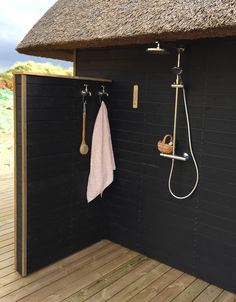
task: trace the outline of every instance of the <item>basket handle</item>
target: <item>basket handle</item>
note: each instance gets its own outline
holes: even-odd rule
[[[167,144],[166,143],[167,138],[170,138],[170,142],[172,142],[172,135],[170,134],[166,134],[163,139],[162,142],[163,144]]]

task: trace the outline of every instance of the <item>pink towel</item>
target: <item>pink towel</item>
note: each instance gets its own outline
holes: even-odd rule
[[[98,195],[103,193],[104,189],[112,183],[114,177],[113,172],[116,168],[115,164],[113,151],[109,124],[107,108],[104,102],[102,102],[95,123],[92,138],[91,153],[90,168],[90,172],[88,181],[87,192],[87,198],[88,202],[89,202],[96,198]]]

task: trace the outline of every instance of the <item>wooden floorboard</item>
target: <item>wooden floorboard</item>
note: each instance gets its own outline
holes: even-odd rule
[[[190,302],[192,301],[207,288],[209,284],[206,282],[199,279],[196,279],[194,282],[183,291],[175,298],[171,301],[176,302],[181,302],[183,301]]]
[[[216,302],[234,302],[236,301],[236,297],[235,294],[231,293],[227,291],[223,291],[222,294],[221,294],[213,301]]]
[[[19,301],[24,302],[57,302],[61,301],[70,302],[80,302],[84,301],[93,302],[109,301],[114,302],[145,302],[149,301],[168,302],[236,302],[236,295],[180,271],[109,241],[103,240],[66,258],[23,278],[14,269],[14,227],[13,174],[0,175],[0,302],[7,302]]]
[[[220,288],[213,285],[209,285],[202,293],[198,295],[194,301],[195,302],[204,302],[206,301],[211,302],[215,300],[223,291],[224,290]]]
[[[163,275],[150,284],[131,299],[130,301],[135,302],[146,302],[151,300],[164,289],[169,285],[171,284],[182,275],[184,273],[176,269],[172,269],[168,271]]]
[[[116,269],[112,271],[103,277],[98,279],[91,283],[87,286],[78,291],[74,294],[73,295],[68,297],[65,301],[68,302],[84,301],[100,292],[104,289],[105,289],[110,285],[124,276],[129,272],[134,270],[135,268],[139,267],[148,260],[145,256],[141,255],[137,255],[137,256],[128,261]]]

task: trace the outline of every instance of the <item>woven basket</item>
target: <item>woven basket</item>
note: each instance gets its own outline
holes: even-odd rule
[[[171,134],[167,134],[167,136],[166,134],[161,142],[161,140],[157,143],[157,147],[158,149],[161,153],[170,154],[173,152],[172,136]],[[167,139],[169,139],[169,141],[167,144]]]

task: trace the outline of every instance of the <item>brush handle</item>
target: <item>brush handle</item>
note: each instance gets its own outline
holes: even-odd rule
[[[82,143],[85,143],[85,138],[86,124],[86,111],[83,111],[82,120]]]

